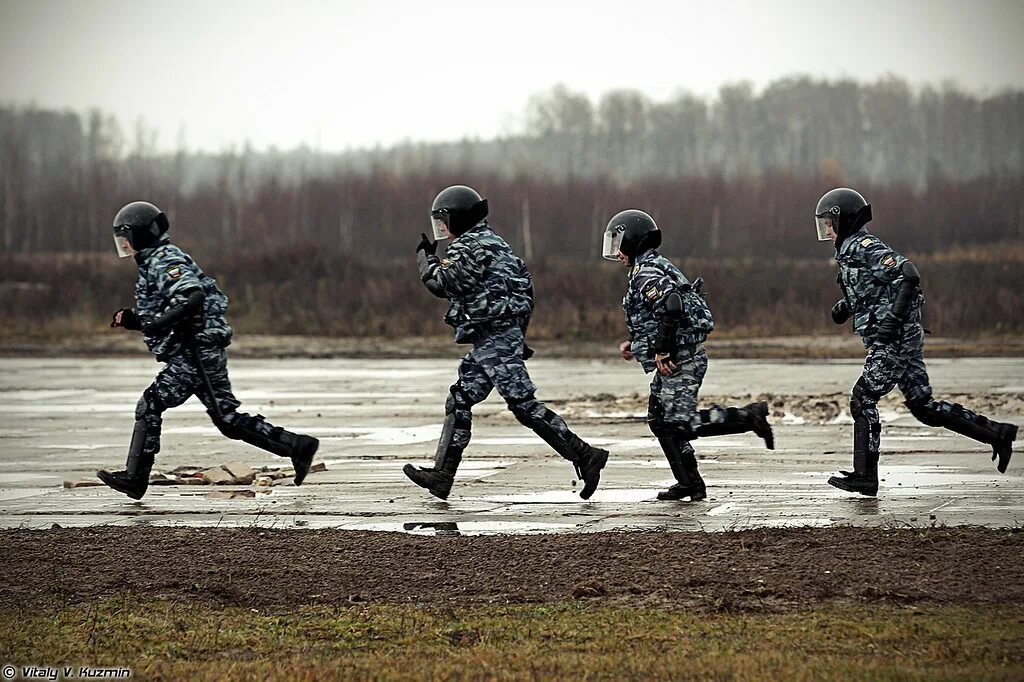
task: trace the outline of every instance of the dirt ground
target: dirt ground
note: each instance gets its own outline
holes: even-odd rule
[[[967,527],[920,529],[849,528],[759,529],[718,533],[607,533],[522,536],[467,537],[454,534],[428,537],[390,533],[329,530],[296,530],[97,527],[88,529],[0,530],[0,604],[7,606],[57,598],[72,603],[127,593],[232,606],[289,608],[302,605],[368,603],[451,604],[546,603],[588,598],[607,605],[677,609],[786,611],[834,602],[917,604],[956,606],[1024,605],[1024,530]]]

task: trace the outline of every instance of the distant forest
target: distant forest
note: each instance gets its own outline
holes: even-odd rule
[[[702,257],[822,257],[822,248],[814,241],[811,214],[819,194],[840,183],[860,187],[875,208],[876,226],[904,250],[932,253],[956,246],[1024,239],[1024,91],[1008,91],[981,96],[950,86],[915,89],[895,77],[874,83],[788,78],[757,92],[745,83],[723,87],[712,101],[684,94],[667,101],[653,101],[637,91],[609,91],[596,102],[561,85],[531,98],[525,107],[524,130],[502,138],[329,153],[303,148],[287,151],[230,148],[221,153],[157,152],[156,133],[140,122],[126,132],[112,114],[96,111],[83,114],[12,106],[0,107],[0,249],[6,252],[110,250],[109,219],[124,202],[144,197],[168,211],[176,238],[188,245],[266,252],[288,244],[313,244],[344,254],[390,257],[407,254],[426,225],[429,202],[438,190],[456,181],[472,184],[491,200],[493,224],[529,257],[595,258],[601,231],[610,216],[624,207],[645,208],[663,225],[669,254]]]

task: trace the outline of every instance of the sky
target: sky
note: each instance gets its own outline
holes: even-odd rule
[[[712,98],[722,84],[748,80],[757,88],[790,74],[872,81],[891,73],[918,85],[954,80],[963,88],[982,94],[1024,85],[1024,1],[806,0],[691,2],[682,1],[477,2],[265,0],[0,0],[0,104],[77,110],[103,109],[130,127],[140,118],[158,132],[157,146],[219,151],[248,140],[255,148],[308,146],[331,151],[399,142],[487,138],[518,131],[529,96],[560,83],[595,98],[612,89],[633,88],[661,101],[682,90]]]

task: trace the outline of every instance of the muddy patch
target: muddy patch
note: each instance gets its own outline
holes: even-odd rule
[[[424,534],[312,530],[221,529],[120,527],[0,532],[0,603],[21,604],[57,595],[69,603],[132,593],[254,607],[349,602],[352,594],[368,602],[472,604],[596,599],[615,604],[667,606],[671,608],[785,610],[832,601],[953,604],[1024,604],[1024,531],[969,527],[917,529],[765,529],[718,533],[601,533],[574,535],[465,536],[449,525],[437,523],[420,528]]]

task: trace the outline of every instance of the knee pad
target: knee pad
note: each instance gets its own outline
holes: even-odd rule
[[[931,401],[932,393],[930,387],[920,388],[915,387],[907,391],[905,398],[905,405],[912,410],[916,407],[921,407],[925,406]]]
[[[445,409],[445,414],[452,414],[457,410],[471,410],[473,404],[458,384],[453,384],[449,389],[449,394],[446,400]]]
[[[647,421],[649,428],[654,436],[659,439],[680,439],[688,442],[696,438],[696,436],[692,429],[682,425],[670,423],[660,419],[655,419]]]
[[[907,398],[904,403],[909,409],[912,415],[920,422],[928,426],[938,427],[944,424],[942,416],[937,410],[933,409],[930,390],[927,392],[915,393]]]
[[[549,414],[554,415],[550,411],[540,403],[532,395],[527,397],[519,399],[507,400],[507,404],[508,408],[519,422],[527,426],[531,426],[535,422],[539,420],[545,421]]]
[[[240,440],[242,436],[241,424],[240,423],[242,415],[235,412],[229,412],[218,417],[216,413],[208,410],[208,413],[213,423],[222,434],[228,438],[234,440]],[[248,415],[243,416],[248,417]]]
[[[850,404],[851,416],[856,421],[864,416],[864,411],[867,407],[875,405],[880,397],[869,390],[863,385],[862,380],[858,380],[853,389],[851,396]]]
[[[145,390],[137,403],[135,413],[135,419],[138,420],[151,416],[159,417],[165,409],[163,403],[154,387],[150,386]]]

